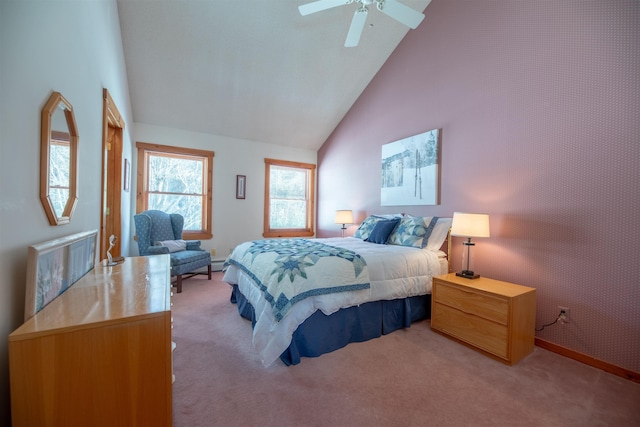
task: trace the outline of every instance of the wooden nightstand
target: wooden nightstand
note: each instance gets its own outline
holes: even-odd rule
[[[475,279],[467,279],[450,274],[433,277],[432,297],[431,328],[470,346],[493,358],[509,365],[513,365],[531,352],[534,348],[536,289],[482,277]]]

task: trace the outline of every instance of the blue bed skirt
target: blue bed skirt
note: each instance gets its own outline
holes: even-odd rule
[[[300,357],[316,357],[343,347],[352,342],[361,342],[376,338],[402,328],[410,327],[411,323],[423,319],[430,318],[431,300],[431,295],[425,295],[401,299],[369,302],[358,306],[342,309],[328,316],[318,310],[300,325],[294,333],[291,344],[281,355],[280,359],[287,365],[294,365],[300,363]],[[232,285],[231,303],[236,303],[241,316],[252,321],[252,327],[255,323],[254,309],[238,289],[237,285]]]

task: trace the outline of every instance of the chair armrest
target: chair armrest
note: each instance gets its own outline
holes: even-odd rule
[[[163,246],[157,245],[153,245],[155,246],[149,246],[147,252],[149,255],[168,254],[170,253],[169,248]]]
[[[201,243],[201,241],[197,240],[192,240],[194,241],[186,241],[186,249],[189,250],[202,250],[200,249]]]

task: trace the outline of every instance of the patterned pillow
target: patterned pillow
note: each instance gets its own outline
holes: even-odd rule
[[[384,218],[379,217],[372,215],[365,219],[354,233],[354,237],[359,238],[366,240],[369,236],[373,230],[376,224]]]
[[[395,230],[389,237],[387,244],[391,244],[405,246],[420,248],[423,248],[427,245],[429,237],[439,217],[404,217],[401,221],[397,228]]]

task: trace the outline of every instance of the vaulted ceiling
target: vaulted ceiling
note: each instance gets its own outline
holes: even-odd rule
[[[304,16],[299,15],[298,6],[313,0],[118,0],[119,15],[134,122],[316,150],[322,145],[409,30],[408,28],[370,6],[364,30],[358,47],[344,48],[346,35],[358,4],[352,3]],[[428,25],[429,17],[425,9],[430,0],[397,0],[407,6],[425,13],[426,19],[419,25]]]

